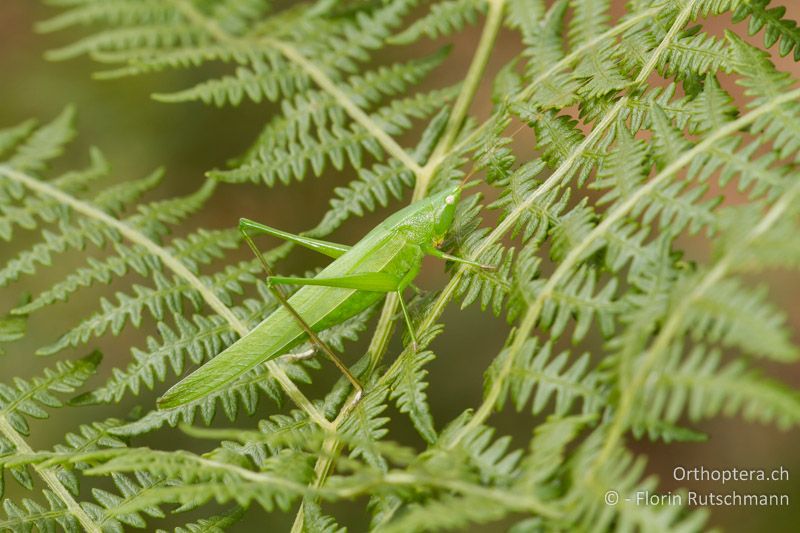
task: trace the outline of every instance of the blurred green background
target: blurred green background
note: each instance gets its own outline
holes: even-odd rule
[[[88,146],[98,145],[113,165],[115,179],[138,178],[163,165],[167,171],[164,183],[149,199],[190,192],[202,183],[203,173],[242,153],[274,110],[268,105],[245,104],[221,109],[197,104],[164,105],[148,98],[150,93],[186,87],[203,78],[197,71],[173,72],[114,81],[94,81],[89,74],[98,67],[85,59],[55,64],[42,58],[45,51],[80,37],[79,31],[37,36],[32,25],[56,12],[30,0],[4,0],[0,5],[0,126],[9,126],[31,117],[47,121],[69,103],[77,104],[79,137],[56,168],[70,168],[86,164]],[[697,428],[709,434],[709,442],[671,445],[632,442],[631,447],[650,456],[648,470],[661,478],[663,491],[682,486],[704,491],[709,490],[790,494],[793,506],[786,508],[714,508],[712,522],[730,531],[795,531],[800,521],[800,460],[797,431],[782,433],[772,428],[746,424],[736,419],[708,423]],[[462,312],[453,305],[443,317],[448,327],[433,347],[439,358],[430,365],[429,394],[438,428],[464,410],[481,403],[482,371],[499,349],[508,330],[503,322],[472,307]],[[353,173],[328,171],[322,178],[307,177],[303,183],[292,187],[222,186],[201,214],[190,219],[186,227],[232,227],[242,215],[291,231],[300,231],[316,225],[334,187],[348,182]],[[103,287],[33,316],[28,338],[10,347],[8,355],[0,359],[0,382],[14,376],[31,377],[52,361],[32,355],[36,348],[51,341],[95,307],[98,294],[108,294],[109,288]],[[707,468],[787,467],[791,475],[789,482],[761,482],[720,485],[712,483],[681,483],[670,480],[673,467],[702,465]],[[30,441],[34,447],[49,448],[67,431],[74,430],[80,423],[106,416],[124,417],[136,404],[152,407],[156,393],[149,393],[115,406],[89,408],[77,419],[60,415],[35,425]],[[0,292],[0,312],[12,307],[24,290],[37,293],[80,263],[80,254],[71,254],[56,266]],[[755,282],[768,283],[776,302],[788,311],[793,331],[800,331],[800,284],[794,274],[775,272]],[[119,339],[107,336],[92,344],[105,353],[105,365],[91,384],[101,384],[111,365],[123,365],[130,359],[129,345],[142,345],[142,332],[128,328]],[[460,35],[446,67],[436,72],[429,84],[439,86],[456,81],[467,66],[478,35],[474,28]],[[493,420],[500,431],[514,435],[517,446],[526,446],[536,420],[524,414],[495,416]],[[134,444],[170,449],[184,447],[200,451],[214,445],[210,442],[193,442],[175,431],[163,430]],[[332,238],[341,242],[354,242],[388,211],[350,221]],[[282,531],[291,517],[268,516],[257,510],[234,531],[258,531],[266,523]],[[517,52],[519,44],[513,36],[501,35],[491,67],[493,72]],[[322,264],[313,254],[297,251],[278,268],[288,273]],[[419,285],[426,288],[440,287],[446,278],[440,263],[426,262]],[[402,416],[398,416],[389,437],[413,445],[422,445]],[[791,386],[800,387],[800,367],[764,368]],[[336,376],[333,367],[325,364],[309,394],[321,395]],[[360,509],[344,507],[338,515],[356,531],[364,525]],[[689,257],[706,257],[708,243],[694,237],[683,242]],[[525,131],[515,139],[515,147],[522,156],[531,150],[533,138]],[[0,262],[5,262],[21,247],[20,238],[14,244],[0,243]],[[486,116],[489,87],[481,87],[474,113]],[[800,74],[797,63],[780,57],[778,67]],[[721,32],[731,21],[715,19],[709,30]],[[800,19],[800,3],[785,0],[784,4]],[[258,414],[266,415],[276,411],[273,405],[262,401]],[[484,528],[487,532],[505,530],[509,522]],[[362,353],[363,342],[351,346],[354,354]],[[440,43],[422,43],[426,51],[434,50]],[[244,259],[249,253],[241,249],[232,255]],[[20,496],[24,492],[11,486],[11,495]],[[153,325],[146,322],[141,329],[146,332]],[[406,143],[414,143],[412,132]],[[64,413],[82,412],[73,408]]]

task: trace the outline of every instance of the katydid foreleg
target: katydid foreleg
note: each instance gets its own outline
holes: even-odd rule
[[[470,266],[484,270],[494,270],[497,268],[493,265],[489,265],[480,263],[455,256],[444,252],[432,246],[425,250],[426,254],[436,257],[440,259]]]

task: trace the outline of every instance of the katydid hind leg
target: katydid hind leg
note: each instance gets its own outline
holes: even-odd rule
[[[284,296],[278,299],[283,307],[284,306],[294,318],[309,337],[314,345],[316,345],[327,356],[354,387],[357,400],[361,398],[364,389],[359,380],[355,377],[327,343],[320,338],[294,308]],[[276,287],[272,286],[271,289],[275,293],[281,293]]]
[[[363,394],[363,387],[359,381],[353,376],[344,364],[335,354],[333,350],[326,344],[291,305],[288,300],[279,287],[274,284],[268,284],[268,288],[276,299],[290,314],[308,336],[312,343],[322,350],[325,354],[339,369],[351,383],[355,390],[356,398],[360,399]],[[268,277],[274,277],[274,274],[259,249],[245,229],[241,230],[244,239],[258,259]]]
[[[335,259],[347,252],[351,248],[350,246],[312,238],[287,232],[273,228],[249,219],[243,218],[239,220],[239,228],[243,235],[251,237],[258,235],[269,235],[284,240],[289,241]]]

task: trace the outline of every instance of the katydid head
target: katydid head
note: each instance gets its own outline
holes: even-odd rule
[[[467,182],[472,175],[472,172],[465,176],[463,180],[458,184],[450,187],[432,197],[434,212],[434,245],[437,246],[443,241],[445,236],[450,229],[455,218],[455,213],[463,190],[479,185],[478,181]]]
[[[434,206],[434,243],[438,245],[442,241],[452,225],[455,217],[455,213],[461,194],[462,187],[459,183],[459,185],[446,190],[436,196],[437,203]]]

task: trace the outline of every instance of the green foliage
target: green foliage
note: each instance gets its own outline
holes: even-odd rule
[[[73,392],[85,382],[95,371],[101,360],[101,356],[97,351],[85,358],[74,361],[62,361],[57,363],[54,369],[46,369],[43,376],[34,378],[29,381],[19,378],[15,379],[14,386],[4,384],[0,385],[0,415],[5,423],[22,435],[29,435],[30,429],[25,416],[40,419],[49,417],[45,408],[56,408],[61,407],[62,403],[53,393],[68,393]]]
[[[612,2],[592,0],[414,0],[278,2],[258,0],[49,0],[58,10],[37,28],[45,33],[73,28],[79,39],[47,54],[54,61],[86,55],[104,66],[99,78],[123,78],[178,69],[192,69],[196,84],[152,95],[166,106],[194,102],[223,107],[265,102],[273,112],[238,158],[209,171],[194,193],[166,198],[158,185],[172,177],[159,169],[139,179],[118,181],[100,149],[91,147],[85,168],[60,173],[57,160],[75,135],[72,107],[43,125],[31,120],[0,130],[0,287],[10,303],[0,310],[0,355],[22,370],[0,383],[0,531],[107,531],[171,527],[167,515],[178,515],[180,532],[225,531],[254,507],[293,514],[296,531],[366,530],[343,520],[338,502],[365,504],[370,529],[384,531],[470,529],[502,520],[515,522],[510,531],[702,531],[708,513],[675,506],[637,506],[625,497],[660,486],[625,440],[703,442],[703,421],[725,415],[789,430],[800,425],[799,391],[763,372],[761,363],[796,364],[800,351],[769,283],[753,284],[759,272],[800,268],[800,95],[795,78],[775,68],[771,53],[800,60],[800,29],[781,6],[767,0],[632,0],[621,17],[612,16]],[[327,211],[310,215],[306,234],[324,238],[355,217],[388,210],[462,180],[481,183],[480,193],[465,192],[443,250],[494,267],[483,270],[449,262],[444,286],[417,293],[410,306],[418,341],[393,354],[389,337],[402,316],[394,298],[323,333],[323,339],[342,352],[357,338],[372,337],[365,356],[351,367],[367,387],[358,403],[344,378],[314,399],[297,386],[321,380],[309,345],[250,371],[227,388],[171,411],[155,410],[153,390],[163,391],[187,370],[216,356],[277,308],[257,260],[230,260],[241,243],[235,227],[199,228],[192,217],[212,201],[220,183],[289,187],[311,175],[328,180],[333,169],[353,176],[333,186]],[[485,365],[482,402],[445,421],[428,384],[439,356]],[[457,354],[445,341],[443,311],[452,302],[503,318],[506,340],[497,354]],[[52,414],[81,413],[85,422],[59,442],[34,448],[28,438]],[[155,431],[214,442],[206,454],[148,448],[145,439]],[[454,62],[447,45],[432,54],[429,39],[477,48],[467,71],[437,83]],[[492,81],[487,73],[498,36],[521,46]],[[732,25],[723,35],[705,28],[714,20],[744,22],[747,34],[763,33],[763,47],[753,45]],[[31,342],[37,354],[55,358],[37,378],[24,371]],[[62,312],[73,324],[63,333],[40,327],[47,312]],[[514,439],[491,426],[497,411],[525,430]],[[407,447],[391,440],[403,423],[420,437]],[[103,340],[115,357],[74,357],[73,351],[91,352]],[[286,257],[293,248],[288,243],[263,253],[270,265]],[[95,419],[97,405],[124,410],[111,420]],[[603,504],[609,489],[620,492],[619,506]],[[525,130],[536,139],[523,147],[514,137]],[[271,415],[263,397],[289,409]],[[2,493],[11,478],[25,496]],[[95,303],[88,312],[77,312],[76,299]],[[492,111],[486,119],[468,116],[472,108]],[[240,429],[200,428],[235,422]]]

